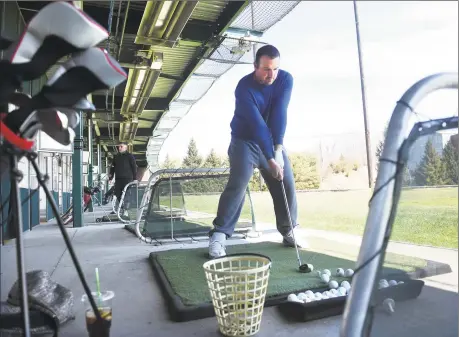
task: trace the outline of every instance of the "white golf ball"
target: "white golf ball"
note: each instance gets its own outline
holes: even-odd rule
[[[403,281],[399,281],[398,284],[404,284],[404,282]]]
[[[312,299],[308,297],[306,297],[303,301],[303,303],[308,303],[312,301]]]
[[[339,287],[337,291],[338,291],[339,296],[346,296],[347,290],[346,292],[346,288],[342,287]]]
[[[287,300],[290,302],[298,302],[299,300],[297,296],[295,295],[297,294],[289,294]]]
[[[298,299],[302,301],[304,301],[307,297],[308,296],[304,293],[299,293],[297,296]]]
[[[311,272],[312,271],[314,270],[314,266],[311,264],[307,264]]]
[[[343,275],[344,277],[344,270],[342,268],[338,268],[336,271],[336,276],[342,277]]]
[[[311,290],[307,290],[305,293],[308,298],[314,298],[314,294]]]
[[[327,275],[331,276],[331,274],[330,270],[326,269],[324,269],[323,272],[323,274],[327,274]]]
[[[388,282],[389,286],[394,286],[398,284],[397,281],[393,280],[391,280]]]
[[[325,283],[329,283],[330,279],[330,276],[329,275],[324,273],[324,274],[321,275],[321,280]]]
[[[338,282],[334,280],[333,280],[329,282],[329,285],[330,289],[337,289],[339,286]]]
[[[354,271],[352,269],[348,269],[344,272],[344,276],[347,277],[352,277],[354,275]]]
[[[330,293],[331,294],[329,291],[325,291],[321,294],[324,296],[330,297]]]
[[[379,289],[384,288],[390,287],[389,286],[389,285],[387,281],[385,282],[379,282]]]
[[[323,296],[322,295],[320,292],[317,292],[313,295],[315,295],[315,300],[321,300]]]
[[[342,287],[346,289],[347,290],[351,288],[349,287],[351,287],[349,282],[347,281],[342,281],[340,285]]]
[[[335,296],[337,296],[339,294],[337,289],[333,289],[335,288],[331,289],[330,288],[330,293],[334,295]]]

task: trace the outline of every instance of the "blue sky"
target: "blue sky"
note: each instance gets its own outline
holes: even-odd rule
[[[288,122],[284,145],[292,151],[303,151],[314,137],[337,134],[360,132],[364,138],[359,72],[352,2],[305,1],[301,3],[281,21],[267,31],[261,40],[279,47],[281,54],[281,67],[293,74],[295,82],[288,114]],[[377,145],[385,124],[391,116],[396,102],[410,86],[425,76],[444,71],[458,72],[458,3],[454,1],[441,2],[437,1],[363,1],[358,3],[369,120],[373,149]],[[226,153],[230,138],[230,122],[234,112],[234,90],[240,78],[253,70],[251,65],[237,65],[220,78],[207,93],[180,122],[165,142],[160,154],[160,163],[167,153],[173,158],[183,158],[191,137],[196,140],[200,153],[206,156],[213,147],[219,153]],[[439,117],[457,114],[458,106],[458,91],[445,91],[429,95],[418,107],[417,111],[430,117]]]

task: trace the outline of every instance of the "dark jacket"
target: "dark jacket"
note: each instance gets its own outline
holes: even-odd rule
[[[137,167],[136,162],[134,157],[131,153],[127,152],[122,153],[118,153],[114,158],[110,170],[110,175],[112,178],[114,174],[116,179],[123,179],[136,180],[137,172]]]

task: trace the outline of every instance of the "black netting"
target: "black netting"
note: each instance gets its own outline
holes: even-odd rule
[[[247,6],[231,25],[232,28],[236,28],[259,31],[264,32],[288,14],[301,1],[254,1]]]

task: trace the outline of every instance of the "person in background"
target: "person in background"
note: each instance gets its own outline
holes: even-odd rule
[[[121,200],[122,192],[126,185],[136,180],[137,174],[137,167],[136,163],[135,158],[127,149],[128,147],[126,143],[122,142],[118,146],[119,153],[114,156],[110,170],[109,177],[109,181],[115,178],[114,192],[118,202]],[[127,217],[127,210],[129,207],[129,205],[125,205],[123,215]]]

